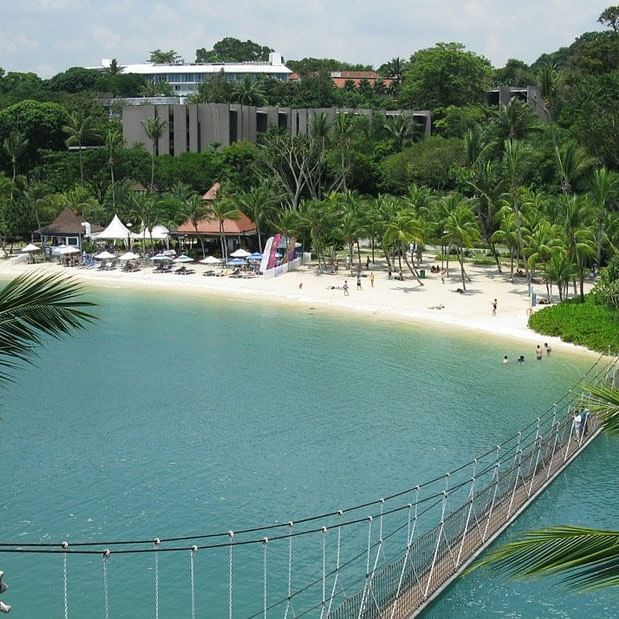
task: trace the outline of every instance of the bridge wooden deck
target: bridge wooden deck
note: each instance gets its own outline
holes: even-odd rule
[[[438,536],[444,535],[442,541],[437,540],[437,551],[432,567],[420,574],[411,569],[408,586],[401,587],[401,593],[392,603],[375,613],[369,607],[362,617],[387,617],[391,619],[416,617],[462,573],[591,442],[602,431],[596,419],[592,418],[588,422],[587,435],[577,439],[570,430],[566,442],[555,439],[551,449],[547,438],[545,448],[541,444],[538,453],[543,453],[542,457],[537,457],[531,476],[521,475],[516,471],[511,492],[495,492],[487,510],[482,514],[474,513],[472,498],[468,509],[467,524],[464,533],[451,538],[445,533],[449,518],[445,519],[443,530]],[[517,469],[522,473],[522,463]],[[497,488],[500,483],[497,479]]]

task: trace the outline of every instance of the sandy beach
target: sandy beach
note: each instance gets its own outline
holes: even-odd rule
[[[0,278],[9,279],[23,272],[58,272],[77,277],[88,285],[111,288],[142,288],[165,291],[170,294],[181,293],[210,296],[215,295],[268,303],[273,302],[289,305],[301,305],[327,311],[354,312],[381,320],[401,320],[453,329],[466,329],[480,334],[512,338],[537,343],[550,342],[553,347],[586,354],[587,349],[537,334],[527,327],[529,300],[526,278],[516,278],[511,282],[508,273],[499,274],[495,267],[467,265],[467,272],[471,278],[465,295],[456,291],[462,286],[458,268],[451,268],[449,276],[442,283],[440,273],[431,273],[427,268],[423,286],[409,276],[403,281],[389,280],[381,262],[362,272],[361,290],[357,289],[356,277],[351,277],[341,270],[336,274],[319,273],[316,265],[312,264],[275,278],[238,279],[227,277],[203,277],[207,267],[191,265],[196,274],[155,273],[149,266],[138,272],[124,272],[119,269],[106,271],[60,266],[54,262],[32,265],[11,263],[10,259],[0,260]],[[540,285],[535,288],[539,298],[545,295],[545,289]],[[345,279],[348,283],[349,295],[345,294],[343,287]],[[498,302],[495,315],[492,306],[495,298]],[[370,279],[371,271],[375,275],[373,288]]]

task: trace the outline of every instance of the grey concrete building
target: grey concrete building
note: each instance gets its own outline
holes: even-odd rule
[[[537,87],[533,86],[514,87],[512,86],[500,86],[486,92],[486,104],[492,106],[506,105],[510,102],[512,98],[517,98],[527,103],[539,118],[546,121],[550,120],[549,115],[539,91]]]
[[[431,111],[375,111],[367,109],[303,108],[254,107],[237,104],[145,104],[124,106],[122,112],[123,135],[127,145],[142,143],[149,151],[153,146],[144,129],[143,121],[156,116],[167,121],[167,129],[159,140],[158,153],[176,155],[186,152],[199,152],[214,144],[225,146],[242,141],[256,142],[258,135],[275,128],[293,135],[306,135],[310,129],[313,117],[318,113],[324,113],[329,123],[334,123],[337,113],[361,115],[371,118],[398,115],[402,114],[421,126],[425,135],[429,135],[431,128]]]

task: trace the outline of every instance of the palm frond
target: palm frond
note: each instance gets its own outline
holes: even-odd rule
[[[15,367],[20,361],[31,361],[36,347],[42,343],[42,336],[48,335],[56,338],[82,328],[88,323],[94,320],[95,316],[87,312],[84,308],[93,307],[94,303],[80,299],[83,288],[74,278],[66,277],[61,274],[24,274],[9,282],[0,292],[0,367],[7,368]],[[7,372],[0,371],[0,383],[12,380]]]
[[[605,530],[571,526],[561,526],[526,532],[520,539],[503,545],[494,550],[486,559],[475,565],[472,569],[476,569],[481,566],[491,566],[513,576],[524,578],[555,574],[565,574],[563,581],[577,590],[592,590],[619,585],[619,531]]]
[[[584,391],[589,393],[591,396],[587,403],[587,408],[594,414],[599,416],[606,432],[610,434],[619,435],[619,389],[605,386],[583,385],[582,387]]]

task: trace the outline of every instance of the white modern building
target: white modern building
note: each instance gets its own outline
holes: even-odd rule
[[[292,71],[285,66],[281,54],[273,52],[269,54],[269,62],[224,63],[220,64],[159,64],[149,63],[122,65],[122,72],[142,75],[145,79],[155,82],[168,82],[177,96],[186,96],[197,92],[199,84],[209,79],[214,75],[222,72],[229,81],[236,81],[248,76],[254,76],[271,77],[286,81]],[[103,59],[101,68],[108,68],[111,63],[111,59]]]

